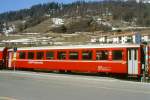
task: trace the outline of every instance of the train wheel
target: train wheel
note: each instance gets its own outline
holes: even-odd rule
[[[69,74],[71,74],[73,72],[70,70],[65,71]]]
[[[59,73],[65,73],[65,70],[59,70]]]

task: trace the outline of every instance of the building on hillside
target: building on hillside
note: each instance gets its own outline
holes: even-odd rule
[[[111,34],[107,35],[102,35],[104,36],[101,35],[98,40],[94,40],[97,41],[100,43],[117,43],[115,44],[120,43],[124,44],[127,43],[137,43],[137,41],[138,37],[137,39],[137,33],[131,32],[133,33],[129,33],[123,34],[125,33],[121,34],[117,34],[109,35]],[[138,41],[143,42],[150,42],[150,34],[142,34],[139,38],[141,39],[139,40]]]
[[[8,35],[10,33],[15,32],[15,29],[16,31],[15,25],[8,25],[4,24],[4,28],[2,29],[2,33],[5,33],[3,34]]]
[[[58,25],[63,25],[64,24],[64,20],[60,18],[52,18],[52,20],[53,24]]]
[[[103,36],[99,38],[99,42],[102,43],[106,43],[107,41],[107,36]]]

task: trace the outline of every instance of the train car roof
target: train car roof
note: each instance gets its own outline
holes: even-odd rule
[[[91,44],[89,45],[75,45],[61,46],[50,46],[36,47],[26,47],[16,49],[18,50],[48,50],[63,49],[83,49],[98,48],[134,48],[132,47],[137,48],[141,46],[137,44],[92,44],[94,45]],[[12,49],[10,50],[8,51],[10,51],[14,50]]]

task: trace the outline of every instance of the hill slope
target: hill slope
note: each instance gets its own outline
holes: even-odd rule
[[[44,4],[35,5],[33,6],[29,9],[23,9],[18,11],[8,12],[0,14],[0,32],[1,32],[4,26],[3,25],[4,23],[8,23],[13,21],[20,20],[24,21],[24,23],[21,23],[17,26],[19,26],[19,32],[45,32],[49,31],[49,24],[51,24],[50,20],[45,19],[45,16],[49,16],[51,18],[56,18],[69,19],[75,17],[75,18],[80,17],[83,19],[90,16],[91,17],[95,20],[96,16],[97,17],[101,20],[107,21],[108,22],[112,21],[113,22],[119,22],[118,27],[125,24],[121,24],[123,23],[127,23],[132,26],[150,26],[150,14],[149,10],[150,8],[150,4],[148,3],[137,3],[136,0],[128,0],[125,2],[121,2],[121,0],[104,0],[103,2],[101,1],[95,1],[91,2],[79,1],[69,4],[61,4],[53,2]],[[95,28],[96,24],[93,25],[93,22],[89,22],[85,24],[79,23],[72,24],[72,26],[65,26],[67,27],[61,26],[60,28],[65,32],[88,31],[93,30],[91,31],[95,31],[101,27]],[[77,28],[81,28],[80,24],[82,24],[83,25],[82,30]],[[77,29],[73,30],[70,31],[69,28],[71,29],[72,27]],[[100,29],[105,31],[105,28]],[[76,26],[80,25],[79,26],[79,27]],[[73,26],[75,25],[76,27]],[[67,28],[68,30],[65,29]]]
[[[38,24],[34,26],[28,28],[24,30],[23,31],[23,32],[32,33],[45,33],[50,31],[50,26],[52,23],[51,19],[47,19]]]

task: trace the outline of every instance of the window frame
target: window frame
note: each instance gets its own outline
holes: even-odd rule
[[[57,59],[60,60],[66,60],[67,58],[67,51],[57,51]],[[65,58],[62,58],[63,56],[60,58],[59,54],[60,56],[60,53],[65,53]]]
[[[36,58],[37,60],[41,60],[44,59],[44,51],[37,51],[36,54]],[[38,59],[39,55],[37,55],[41,53],[42,55],[43,56],[40,55],[42,57],[39,58]]]
[[[71,60],[79,60],[79,51],[76,51],[70,50],[68,54],[68,59]],[[70,54],[72,53],[77,53],[77,59],[75,58],[76,59],[72,59]]]
[[[28,51],[27,54],[27,59],[34,60],[35,58],[35,52],[33,51]],[[33,57],[31,58],[29,58],[29,53],[33,53]]]
[[[111,51],[107,49],[99,49],[95,51],[95,54],[96,54],[96,59],[97,61],[103,61],[103,60],[111,60],[109,59],[109,52]],[[102,57],[101,57],[100,59],[97,59],[97,53],[99,52],[100,53],[101,52],[101,55]],[[106,52],[107,54],[104,53]],[[101,58],[103,58],[102,60]],[[106,59],[104,59],[105,57]],[[104,56],[106,56],[104,57]],[[104,55],[105,54],[105,55]]]
[[[19,59],[26,59],[26,52],[24,51],[19,51]],[[24,58],[21,58],[20,53],[24,53]]]
[[[85,50],[81,50],[81,59],[84,60],[93,60],[93,54],[94,56],[93,50],[89,49]],[[90,52],[91,53],[90,58],[85,59],[83,56],[85,56],[82,54],[86,52]]]
[[[112,59],[113,61],[122,61],[123,60],[123,52],[125,51],[119,49],[118,50],[112,50],[111,52],[112,52]],[[114,56],[114,52],[121,51],[121,53],[120,52],[121,56],[119,58],[118,55],[116,56],[116,55]],[[118,53],[117,54],[118,54]],[[115,58],[116,57],[116,58]]]
[[[55,52],[53,51],[46,51],[46,60],[54,60],[55,58]],[[47,53],[53,53],[53,59],[52,57],[48,57],[51,59],[48,59]]]

